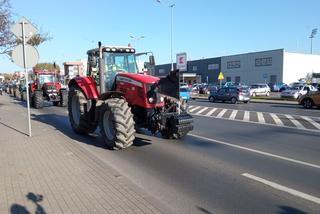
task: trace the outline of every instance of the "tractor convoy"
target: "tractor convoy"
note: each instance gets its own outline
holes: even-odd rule
[[[33,69],[33,75],[32,82],[28,84],[30,102],[32,107],[37,108],[43,108],[44,100],[50,101],[56,106],[64,106],[68,105],[68,114],[70,123],[73,130],[79,134],[86,134],[93,133],[99,127],[100,132],[108,148],[117,150],[127,148],[131,146],[135,138],[136,130],[142,129],[147,129],[153,134],[160,133],[164,139],[178,139],[184,137],[189,131],[193,130],[193,119],[191,115],[186,112],[186,108],[181,103],[179,89],[179,70],[171,71],[167,77],[161,78],[139,73],[136,57],[135,48],[129,47],[102,46],[99,41],[98,47],[87,51],[88,61],[86,75],[77,75],[68,81],[68,89],[63,89],[56,77],[56,73],[54,72]],[[20,93],[21,100],[25,100],[26,96],[25,79],[22,78],[17,81],[19,84],[13,82],[8,86],[9,92],[15,96]],[[155,64],[153,55],[149,55],[148,70],[152,70]]]

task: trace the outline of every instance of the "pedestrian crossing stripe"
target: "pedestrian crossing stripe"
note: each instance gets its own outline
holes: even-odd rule
[[[219,108],[200,106],[192,106],[194,105],[188,107],[188,112],[193,115],[224,119],[244,122],[259,123],[257,124],[272,125],[281,127],[285,127],[320,132],[320,117],[314,117],[297,115],[281,114],[272,113],[266,112],[261,112],[247,111],[232,109]]]

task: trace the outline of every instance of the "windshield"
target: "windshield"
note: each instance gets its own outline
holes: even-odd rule
[[[106,71],[107,73],[122,72],[134,73],[138,73],[137,65],[136,64],[135,55],[132,53],[105,53],[105,63]]]
[[[48,74],[44,74],[46,75],[39,75],[39,82],[41,85],[45,83],[52,82],[54,82],[54,75]]]

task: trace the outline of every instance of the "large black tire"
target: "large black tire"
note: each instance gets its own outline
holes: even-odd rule
[[[44,104],[43,95],[42,91],[35,91],[33,95],[33,107],[37,109],[43,108],[43,102]]]
[[[135,123],[133,119],[133,115],[130,108],[125,100],[118,98],[111,98],[106,100],[104,104],[101,106],[100,117],[100,131],[103,138],[109,149],[124,149],[129,147],[132,145],[135,138]]]
[[[60,89],[60,106],[65,107],[67,106],[68,100],[68,94],[67,90],[62,89],[61,91]]]
[[[234,104],[238,103],[237,102],[237,98],[236,97],[232,97],[231,99],[231,103]]]
[[[59,101],[53,101],[53,106],[58,106],[59,105]]]
[[[95,131],[97,127],[97,122],[90,120],[90,113],[91,109],[88,113],[87,108],[87,101],[83,93],[80,89],[76,87],[72,87],[69,91],[68,100],[68,114],[70,123],[72,128],[75,133],[80,134],[86,134],[91,133]]]
[[[307,98],[302,101],[303,107],[307,109],[311,109],[312,108],[314,104],[312,100],[309,98]]]

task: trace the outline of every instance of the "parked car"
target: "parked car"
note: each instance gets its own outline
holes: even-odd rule
[[[184,87],[180,87],[180,96],[181,98],[184,102],[188,102],[190,98],[190,93],[188,88]]]
[[[310,85],[301,85],[299,86],[291,87],[287,89],[286,90],[281,92],[280,97],[284,99],[297,99],[303,95],[304,95],[311,91],[317,91],[317,90],[314,86]]]
[[[250,96],[254,96],[252,97],[259,96],[268,96],[270,95],[270,91],[271,91],[269,86],[267,84],[261,83],[257,83],[259,84],[252,84],[250,87]]]
[[[250,97],[249,88],[247,87],[237,87],[232,86],[228,87],[223,87],[216,91],[210,91],[208,98],[210,102],[222,101],[222,102],[226,101],[230,101],[231,103],[235,104],[239,101],[246,103],[247,103],[250,101]]]
[[[274,92],[281,92],[285,90],[289,87],[287,84],[283,83],[271,83],[267,85],[269,86],[271,91]]]
[[[318,106],[316,107],[320,108],[320,91],[315,91],[311,92],[301,96],[298,101],[300,105],[301,105],[305,108],[309,109],[313,107],[314,106]]]
[[[189,88],[188,84],[186,83],[180,83],[180,88]]]

